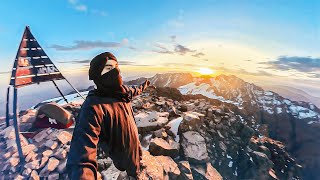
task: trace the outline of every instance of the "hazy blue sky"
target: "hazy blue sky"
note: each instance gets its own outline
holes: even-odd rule
[[[121,1],[87,0],[59,0],[49,1],[39,0],[27,1],[10,0],[0,5],[0,68],[1,82],[7,83],[8,73],[11,69],[14,58],[25,26],[29,25],[34,35],[50,57],[64,73],[81,73],[85,74],[88,63],[96,54],[105,51],[111,51],[117,56],[125,72],[135,74],[144,74],[168,71],[194,71],[201,67],[209,67],[220,73],[231,73],[248,78],[255,82],[271,82],[275,79],[290,83],[299,81],[299,85],[306,83],[315,93],[320,76],[320,1],[287,1],[283,0],[265,1],[243,1],[239,0],[229,1],[201,0],[197,1],[185,0]]]

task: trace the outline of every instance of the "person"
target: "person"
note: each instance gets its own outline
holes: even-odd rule
[[[133,110],[130,102],[134,96],[141,94],[151,83],[147,80],[141,85],[137,87],[134,86],[130,87],[124,85],[120,73],[116,57],[110,52],[105,52],[94,57],[90,63],[89,74],[89,79],[94,81],[96,88],[88,93],[88,95],[81,108],[78,118],[77,118],[67,162],[67,170],[69,179],[97,179],[97,153],[98,143],[106,147],[102,147],[113,161],[116,168],[122,171],[126,171],[129,177],[137,178],[140,171],[140,160],[142,155],[140,142],[138,136],[138,131],[134,119]]]

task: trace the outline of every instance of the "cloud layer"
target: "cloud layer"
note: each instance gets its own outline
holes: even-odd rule
[[[66,51],[83,50],[88,50],[96,48],[111,48],[122,47],[123,45],[123,43],[115,42],[95,41],[77,40],[75,42],[74,40],[74,45],[70,46],[57,45],[57,44],[52,45],[48,48],[52,48],[58,51]]]
[[[272,61],[260,63],[261,64],[267,64],[269,69],[282,70],[288,71],[289,70],[295,70],[301,72],[306,72],[306,73],[318,71],[320,70],[320,58],[305,57],[293,56],[280,56],[276,61]]]

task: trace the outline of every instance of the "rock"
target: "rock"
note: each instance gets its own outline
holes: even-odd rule
[[[25,178],[21,175],[17,175],[14,179],[15,180],[23,180]]]
[[[67,155],[67,151],[62,148],[61,148],[53,154],[53,156],[60,160],[66,159]]]
[[[181,105],[178,109],[182,112],[187,112],[188,111],[188,107],[185,105]]]
[[[66,110],[55,103],[46,103],[40,107],[37,113],[36,119],[33,124],[34,127],[43,128],[48,127],[52,127],[57,129],[61,129],[68,128],[73,122],[73,117],[71,113]]]
[[[143,151],[142,155],[141,166],[143,167],[138,179],[145,179],[147,180],[151,178],[152,179],[157,179],[161,180],[164,179],[164,170],[162,164],[153,156],[147,151]]]
[[[212,167],[211,163],[208,162],[206,165],[202,165],[192,166],[192,172],[195,179],[208,180],[221,180],[223,179],[219,172],[214,168]]]
[[[37,156],[39,155],[37,154],[32,151],[33,152],[31,152],[26,156],[25,161],[26,162],[35,161]]]
[[[152,139],[150,142],[149,150],[152,155],[162,155],[169,156],[173,158],[178,156],[179,152],[179,144],[173,141],[169,141],[172,143],[170,144],[166,141],[160,138],[154,138],[156,139]]]
[[[254,162],[260,166],[264,166],[264,169],[268,169],[272,167],[273,164],[272,161],[269,160],[267,155],[263,153],[255,151],[254,150],[251,154]]]
[[[15,133],[14,126],[12,125],[10,126],[9,126],[1,131],[0,136],[1,134],[4,138],[9,139],[15,139]]]
[[[129,176],[127,175],[126,171],[124,171],[120,173],[116,180],[130,180]]]
[[[10,164],[11,167],[15,167],[19,164],[20,160],[18,157],[12,157],[9,159],[8,160],[7,162]]]
[[[24,146],[22,150],[23,154],[26,155],[30,152],[33,151],[35,152],[39,149],[33,144],[29,144],[25,146]]]
[[[221,116],[217,115],[214,115],[214,119],[215,123],[220,123],[221,121]]]
[[[72,138],[72,134],[66,131],[60,131],[62,132],[58,133],[57,138],[61,143],[65,145],[69,143],[70,141],[71,143]]]
[[[279,179],[275,173],[276,172],[272,169],[269,170],[269,174],[273,179],[277,179],[278,180]]]
[[[55,172],[53,173],[52,173],[48,176],[48,180],[58,180],[59,178],[59,173]]]
[[[188,112],[185,112],[184,115],[184,120],[190,122],[197,121],[201,119],[196,115],[192,113]]]
[[[29,180],[40,180],[40,178],[37,172],[38,171],[33,170],[30,175]]]
[[[66,169],[66,165],[67,161],[66,159],[61,161],[60,162],[57,168],[57,172],[60,173],[64,173]]]
[[[33,138],[35,141],[39,143],[41,141],[48,136],[47,131],[51,129],[49,128],[47,128],[43,130],[36,134]]]
[[[39,160],[35,160],[33,161],[32,161],[28,163],[27,162],[24,166],[25,168],[29,168],[33,170],[35,170],[39,169],[39,165],[40,161]]]
[[[213,119],[213,111],[210,107],[207,111],[207,117],[211,119],[212,117]]]
[[[146,151],[147,150],[149,149],[149,145],[152,137],[152,134],[148,134],[146,135],[142,138],[141,143],[142,149],[143,147]]]
[[[191,170],[190,165],[188,161],[180,161],[178,164],[179,168],[181,172],[181,175],[182,179],[189,180],[193,180],[193,176]]]
[[[208,159],[207,147],[206,146],[205,139],[197,132],[193,131],[189,131],[182,134],[182,140],[181,145],[183,149],[184,154],[186,158],[195,163],[205,163]]]
[[[8,159],[12,156],[13,152],[11,151],[9,151],[7,152],[1,156],[5,159]]]
[[[39,168],[43,168],[46,164],[48,162],[49,158],[48,156],[44,156],[43,158],[42,156],[41,162],[39,166]]]
[[[227,146],[221,141],[220,140],[219,145],[220,149],[225,152],[227,151]]]
[[[42,153],[42,154],[45,158],[45,156],[48,157],[53,154],[53,151],[51,150],[47,150]]]
[[[102,171],[110,167],[112,163],[112,160],[110,158],[104,159],[106,158],[102,159],[98,159],[97,161],[98,165],[98,170],[101,171]]]
[[[177,164],[175,163],[171,157],[165,156],[156,156],[155,158],[158,160],[163,167],[164,171],[169,177],[169,179],[177,179],[180,175],[181,173],[179,169]]]
[[[50,138],[47,142],[46,140],[45,146],[53,150],[54,149],[58,146],[58,143],[56,141],[52,141]]]
[[[120,171],[115,167],[113,163],[112,163],[110,167],[106,170],[102,171],[101,174],[104,180],[116,180],[121,172],[122,171]]]
[[[48,161],[46,166],[43,168],[39,174],[40,177],[48,177],[50,173],[54,171],[57,167],[59,164],[59,160],[53,157],[51,157]]]
[[[153,112],[145,113],[143,112],[136,115],[135,117],[135,121],[139,131],[139,133],[142,133],[156,130],[162,128],[168,121],[168,113],[159,113],[155,111],[151,111]]]
[[[23,177],[24,176],[29,177],[30,173],[31,175],[32,169],[28,168],[27,168],[22,172]]]
[[[269,149],[267,147],[263,146],[259,146],[259,150],[263,153],[266,154],[268,158],[271,158],[271,153]]]
[[[215,180],[221,180],[223,179],[219,172],[213,167],[212,167],[211,163],[207,163],[207,170],[205,176],[206,178],[212,180],[210,179]]]
[[[171,106],[168,111],[169,113],[169,117],[174,117],[181,116],[178,114],[180,114],[179,110],[178,110],[173,106]]]
[[[162,128],[153,132],[153,136],[159,138],[165,138],[163,139],[167,138],[168,135],[167,134],[164,128]]]

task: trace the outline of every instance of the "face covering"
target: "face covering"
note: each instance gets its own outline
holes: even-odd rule
[[[97,96],[108,97],[116,98],[120,100],[125,102],[129,102],[130,101],[129,94],[124,88],[123,85],[122,77],[121,77],[119,68],[117,67],[104,74],[95,80],[94,81],[97,87],[98,88],[94,91]]]

